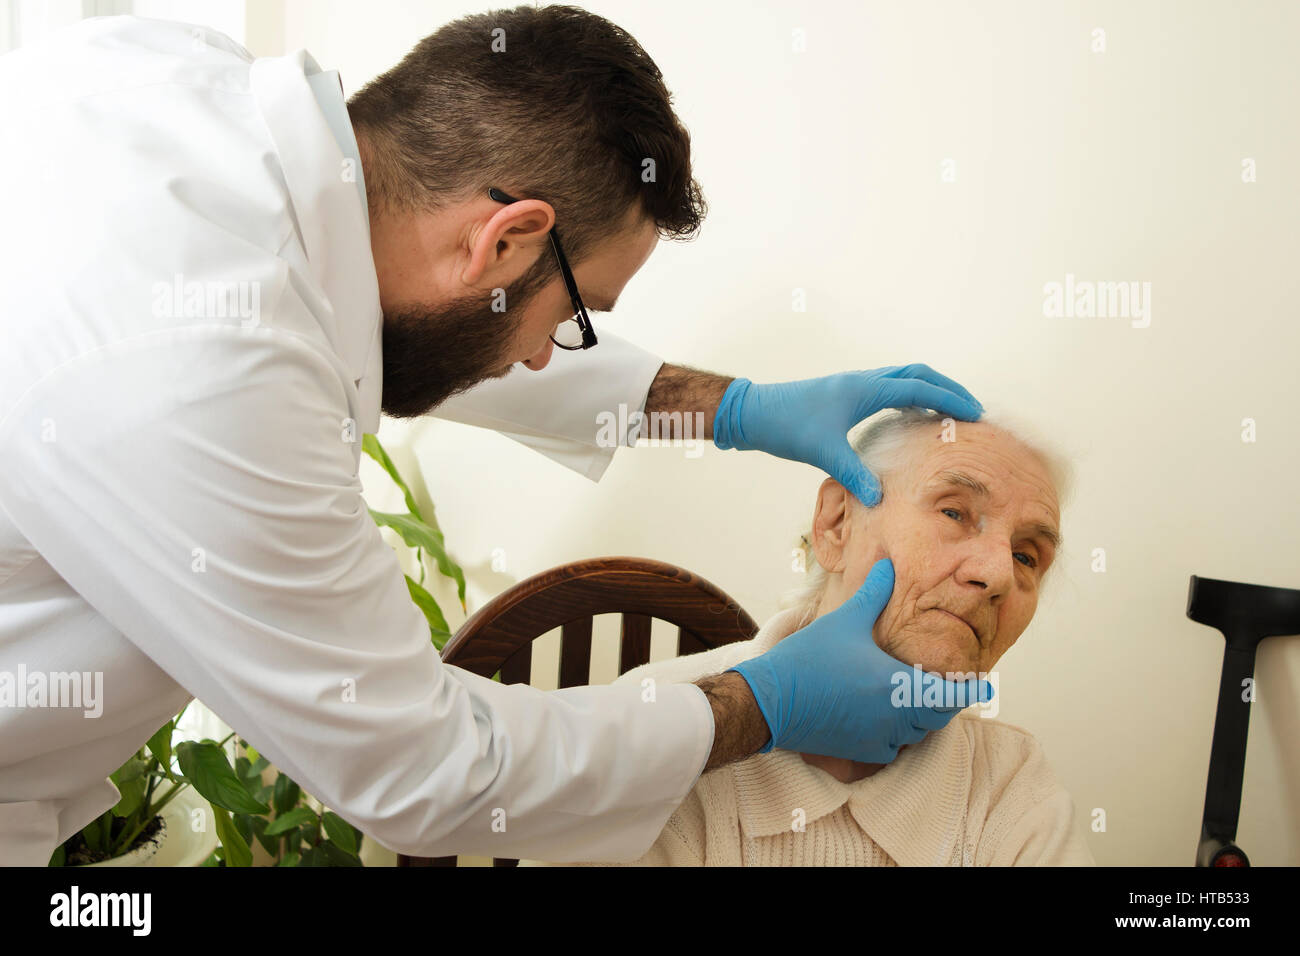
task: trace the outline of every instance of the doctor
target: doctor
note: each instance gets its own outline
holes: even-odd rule
[[[626,860],[644,852],[702,771],[774,746],[881,763],[953,717],[956,708],[891,708],[890,659],[871,640],[871,627],[892,592],[892,565],[881,560],[856,599],[733,673],[661,689],[650,704],[635,689],[506,687],[440,662],[394,557],[366,510],[357,476],[362,434],[378,431],[381,409],[399,417],[430,413],[497,429],[598,480],[615,451],[596,439],[599,411],[703,412],[718,448],[756,449],[823,468],[872,504],[880,488],[848,449],[846,430],[882,407],[920,405],[973,421],[982,408],[962,387],[920,364],[768,386],[673,366],[593,326],[584,308],[607,311],[662,235],[689,235],[704,209],[689,167],[689,142],[653,64],[632,38],[605,20],[574,8],[526,6],[449,23],[345,105],[337,73],[322,72],[306,52],[258,60],[224,36],[192,25],[124,18],[95,19],[0,59],[0,773],[0,864],[45,865],[55,848],[119,799],[108,775],[195,695],[305,788],[386,847],[417,856],[477,853],[559,860]],[[32,682],[75,671],[103,682],[98,713],[31,692]]]

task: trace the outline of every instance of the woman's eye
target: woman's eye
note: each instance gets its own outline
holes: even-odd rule
[[[1015,554],[1026,558],[1026,562],[1019,562],[1029,568],[1036,568],[1038,564],[1037,560],[1031,555],[1025,552],[1016,552]],[[959,520],[965,515],[960,509],[952,508],[941,509],[941,513],[950,514],[958,516],[955,520]]]

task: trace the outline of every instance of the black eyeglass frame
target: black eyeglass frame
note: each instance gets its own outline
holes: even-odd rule
[[[574,309],[574,315],[581,329],[582,341],[580,345],[570,346],[560,343],[550,336],[551,340],[557,347],[568,350],[584,350],[597,345],[597,338],[578,291],[574,277],[562,250],[556,228],[552,227],[549,233],[549,237],[558,262],[563,279]],[[509,204],[520,201],[498,189],[490,187],[488,193],[493,200],[505,204]]]

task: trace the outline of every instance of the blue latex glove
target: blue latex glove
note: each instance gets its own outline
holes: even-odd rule
[[[843,605],[782,640],[766,653],[732,667],[748,682],[772,736],[760,754],[775,748],[875,763],[891,763],[901,746],[918,742],[929,732],[942,728],[966,705],[993,699],[993,690],[988,681],[962,682],[942,681],[943,699],[954,706],[926,707],[911,696],[895,707],[896,674],[905,674],[909,690],[913,683],[913,669],[880,649],[873,640],[872,628],[893,592],[894,572],[890,559],[877,560],[859,591]]]
[[[965,388],[921,363],[906,366],[844,372],[824,377],[777,384],[756,384],[738,377],[728,387],[719,404],[713,425],[713,441],[719,449],[760,450],[782,458],[811,464],[829,474],[869,507],[879,503],[881,492],[879,481],[865,466],[849,444],[846,433],[856,424],[885,408],[919,407],[932,409],[960,420],[978,420],[984,409]]]

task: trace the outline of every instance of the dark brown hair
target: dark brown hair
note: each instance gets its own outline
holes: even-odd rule
[[[367,145],[366,185],[372,208],[435,209],[471,199],[493,185],[516,197],[540,199],[552,204],[567,257],[575,263],[619,228],[637,201],[663,238],[688,239],[694,236],[707,209],[700,187],[690,172],[690,135],[675,114],[660,70],[633,37],[607,19],[574,7],[557,5],[494,10],[457,19],[419,42],[400,63],[362,88],[347,103],[352,123]],[[553,255],[540,256],[537,264],[557,272]],[[646,160],[653,161],[654,181],[642,181]]]

